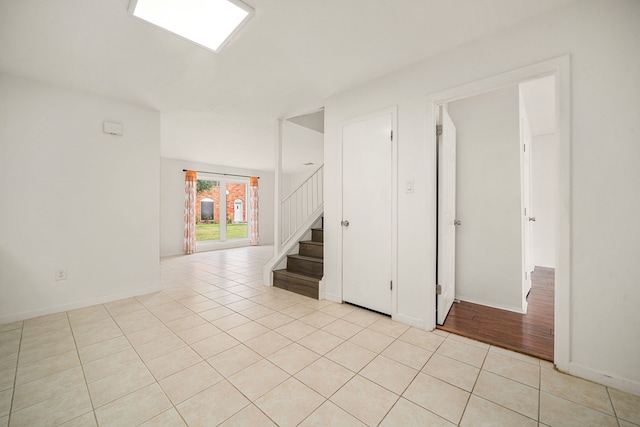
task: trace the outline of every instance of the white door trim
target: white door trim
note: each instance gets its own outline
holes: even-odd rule
[[[556,270],[555,275],[555,297],[554,358],[555,365],[561,370],[567,372],[571,361],[570,342],[571,228],[571,193],[570,182],[571,174],[570,69],[570,55],[556,58],[524,67],[426,96],[427,127],[426,144],[432,151],[430,156],[431,162],[427,166],[432,172],[431,182],[433,195],[437,192],[436,161],[436,109],[439,105],[531,80],[551,75],[556,76],[556,92],[555,97],[556,109],[558,164],[558,202]],[[428,292],[427,308],[427,329],[435,329],[436,278],[432,277],[432,291]],[[436,242],[436,226],[437,215],[434,215],[429,231],[431,235],[431,241]]]
[[[340,152],[343,153],[342,130],[346,125],[366,120],[386,114],[391,114],[393,138],[392,145],[391,174],[391,222],[392,226],[391,235],[391,271],[393,286],[391,294],[391,315],[393,319],[396,315],[397,311],[397,299],[398,277],[397,268],[398,264],[397,260],[398,254],[397,244],[398,224],[398,194],[397,183],[398,155],[397,106],[392,106],[387,108],[362,115],[340,122],[341,135],[340,146]],[[343,301],[343,262],[342,251],[340,248],[339,267],[339,275],[338,279],[339,283],[340,295],[332,295],[332,299],[338,298],[340,302]],[[343,212],[342,200],[342,194],[340,196],[340,212]],[[343,166],[343,162],[341,157],[341,169]],[[342,240],[339,247],[342,248]],[[340,190],[342,192],[342,184]]]

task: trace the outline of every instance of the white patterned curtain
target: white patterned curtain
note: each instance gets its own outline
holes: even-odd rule
[[[254,246],[259,244],[259,223],[258,218],[259,214],[258,203],[258,177],[250,177],[250,190],[249,197],[250,213],[251,217],[249,222],[250,226],[249,235],[250,241],[250,245]]]
[[[196,252],[196,230],[195,226],[196,220],[196,199],[197,177],[196,171],[187,170],[185,176],[185,191],[184,214],[184,254],[191,254]]]

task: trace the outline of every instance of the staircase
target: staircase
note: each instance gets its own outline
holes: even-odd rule
[[[319,298],[319,282],[323,276],[323,228],[312,228],[312,240],[299,241],[299,254],[291,255],[287,255],[287,268],[273,271],[273,286],[303,295],[317,299]]]

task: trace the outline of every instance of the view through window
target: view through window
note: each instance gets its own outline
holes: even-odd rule
[[[196,241],[200,242],[213,241],[222,241],[230,239],[247,238],[248,234],[248,194],[246,182],[236,182],[217,180],[199,179],[197,183],[196,202]]]

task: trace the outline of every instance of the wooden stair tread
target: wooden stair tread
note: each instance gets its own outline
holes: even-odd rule
[[[317,283],[319,282],[320,278],[317,278],[310,276],[294,272],[289,271],[285,269],[281,269],[279,270],[274,270],[274,273],[278,272],[277,273],[288,276],[303,280],[311,281]]]
[[[288,255],[287,257],[296,259],[310,261],[310,262],[323,263],[323,258],[312,257],[296,254],[292,254],[294,255]]]
[[[273,273],[274,281],[273,286],[279,288],[316,299],[319,297],[319,282],[322,278],[316,278],[298,273],[295,273],[284,269],[282,270],[275,270]]]
[[[312,245],[322,246],[323,244],[323,242],[316,241],[310,240],[306,240],[298,242],[300,243]]]
[[[299,253],[295,254],[287,255],[287,260],[286,269],[273,270],[273,286],[313,298],[318,299],[319,295],[319,285],[324,275],[324,259],[323,228],[311,228],[311,239],[299,241]]]

